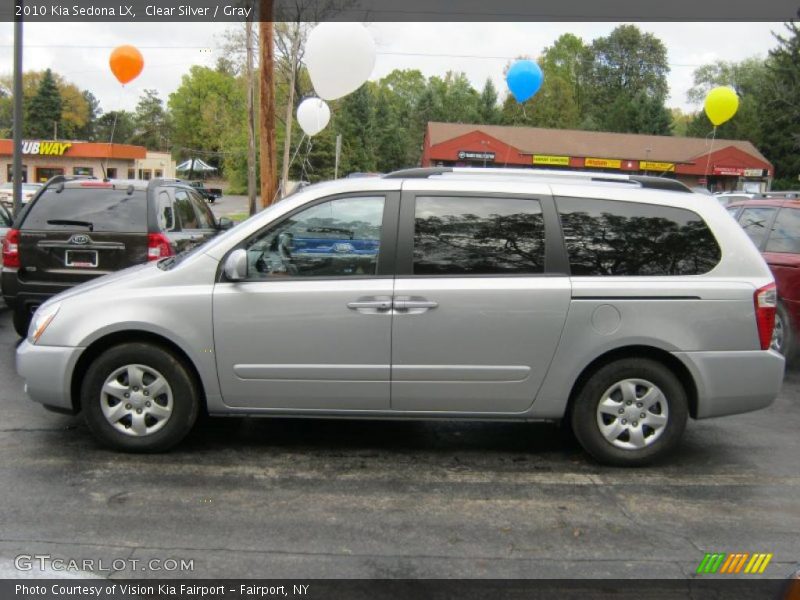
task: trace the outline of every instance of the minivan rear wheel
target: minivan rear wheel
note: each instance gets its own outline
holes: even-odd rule
[[[143,343],[130,343],[116,346],[100,354],[89,367],[81,387],[81,403],[87,425],[102,444],[114,449],[131,452],[154,452],[163,451],[179,443],[191,429],[198,415],[199,403],[197,387],[187,368],[177,356],[160,346]]]
[[[572,411],[572,428],[579,442],[588,453],[601,463],[617,466],[644,466],[668,454],[678,443],[686,425],[688,410],[686,393],[681,383],[670,369],[661,363],[650,359],[629,358],[615,361],[600,368],[590,376],[576,396]]]

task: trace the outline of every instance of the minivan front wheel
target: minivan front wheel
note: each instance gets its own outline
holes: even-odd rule
[[[688,404],[685,390],[671,370],[655,360],[630,358],[618,360],[601,367],[586,382],[576,396],[572,411],[572,425],[576,436],[586,451],[601,463],[618,466],[641,466],[656,460],[671,451],[677,444],[685,428],[688,415]]]
[[[184,364],[171,352],[159,346],[142,343],[130,343],[113,347],[97,357],[88,369],[81,388],[81,403],[87,424],[92,432],[104,445],[119,450],[133,452],[156,452],[165,450],[180,442],[191,429],[198,415],[199,405],[197,386]]]

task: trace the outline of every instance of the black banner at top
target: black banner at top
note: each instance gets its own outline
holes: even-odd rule
[[[233,22],[246,20],[261,21],[327,21],[386,22],[396,21],[449,22],[636,21],[785,21],[798,19],[799,0],[768,0],[760,2],[749,0],[440,0],[4,0],[0,5],[0,21],[10,21],[20,18],[29,22]]]

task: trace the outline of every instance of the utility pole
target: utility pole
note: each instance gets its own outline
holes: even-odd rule
[[[247,172],[247,184],[249,213],[252,217],[257,211],[256,198],[256,156],[255,139],[256,135],[255,128],[253,61],[252,37],[253,27],[253,22],[248,20],[245,24],[246,28],[246,68],[247,90],[247,105],[248,119],[247,123],[248,137]]]
[[[261,104],[259,130],[261,187],[261,207],[266,207],[273,203],[276,195],[277,172],[275,124],[274,70],[273,27],[272,17],[273,11],[273,0],[259,0],[260,16],[259,28],[260,48],[260,100]]]
[[[294,96],[296,81],[296,74],[298,62],[297,55],[298,57],[301,38],[301,24],[298,22],[290,24],[286,23],[287,27],[293,27],[291,47],[289,59],[290,75],[287,104],[285,117],[286,129],[280,187],[282,196],[286,195],[288,186],[291,139],[293,124],[294,102]]]
[[[14,23],[14,47],[13,100],[13,201],[14,216],[18,215],[21,207],[22,183],[22,142],[23,104],[22,75],[23,25],[22,16],[15,16]],[[22,12],[20,7],[18,14]],[[19,5],[23,4],[20,0]]]

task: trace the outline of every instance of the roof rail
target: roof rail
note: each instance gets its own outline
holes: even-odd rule
[[[90,175],[74,175],[70,176],[64,175],[55,175],[46,182],[45,186],[52,184],[58,183],[62,183],[70,181],[90,179],[97,179],[97,177]]]
[[[503,177],[513,178],[518,177],[526,178],[587,180],[592,182],[623,183],[635,185],[643,188],[692,193],[691,189],[680,181],[663,177],[594,172],[590,171],[570,171],[539,169],[511,168],[476,168],[429,167],[400,170],[387,174],[383,178],[411,178],[416,179],[434,177],[432,176]]]

